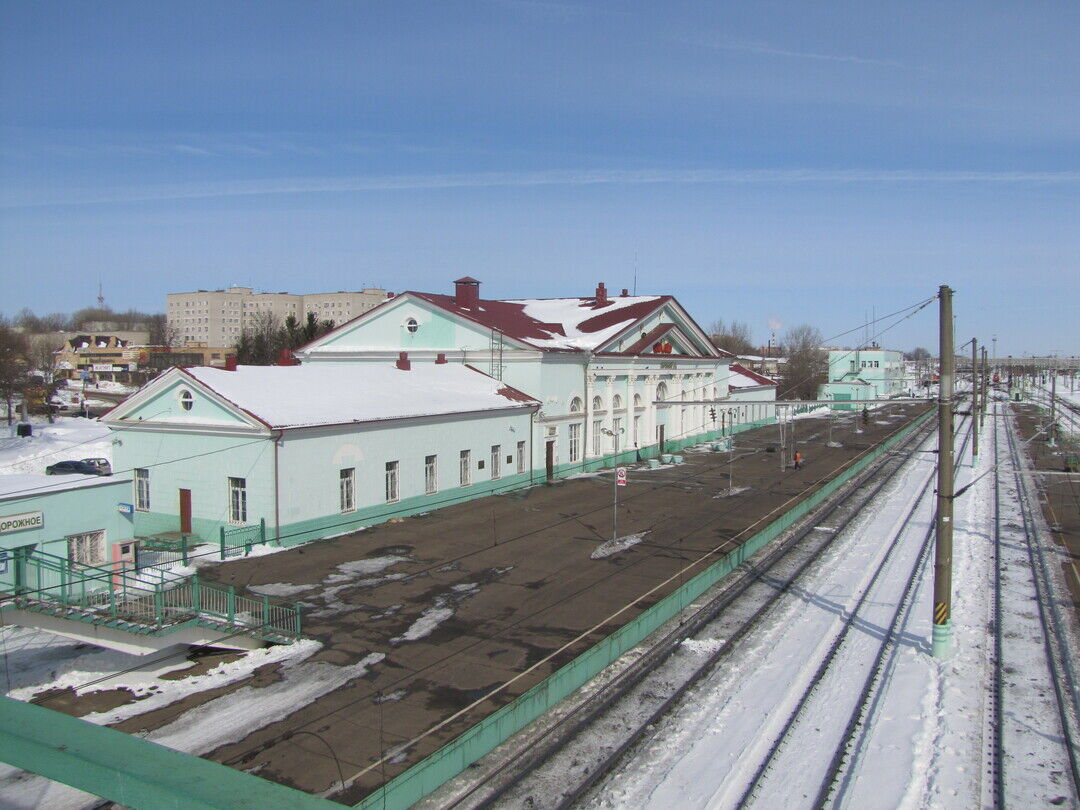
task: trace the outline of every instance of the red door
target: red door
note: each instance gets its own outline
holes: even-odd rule
[[[188,534],[192,533],[191,520],[191,492],[187,489],[179,489],[179,496],[180,520],[180,532],[184,534]]]

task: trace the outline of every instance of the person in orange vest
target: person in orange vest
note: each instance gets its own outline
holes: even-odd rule
[[[800,469],[803,461],[803,457],[800,451],[795,451],[793,459],[794,465],[794,469]]]

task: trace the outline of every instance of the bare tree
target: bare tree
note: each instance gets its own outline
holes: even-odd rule
[[[28,363],[29,345],[26,337],[5,325],[0,325],[0,394],[7,405],[7,425],[12,423],[12,408],[14,395],[25,388],[28,382]]]
[[[59,335],[43,334],[29,336],[28,341],[29,346],[28,357],[33,369],[41,373],[47,386],[51,386],[55,372],[58,360],[56,352],[62,348],[63,342]]]
[[[778,395],[779,399],[816,399],[821,385],[827,381],[827,354],[822,348],[823,338],[819,330],[812,326],[804,324],[790,328],[786,331],[782,343],[787,362],[784,369]]]
[[[162,346],[169,350],[180,343],[180,335],[177,327],[168,323],[166,314],[153,314],[147,318],[149,329],[149,344],[156,346]]]
[[[246,365],[272,365],[277,359],[281,349],[285,346],[286,334],[285,329],[274,314],[268,311],[258,311],[251,317],[250,326],[245,327],[235,345],[237,350],[237,362]]]
[[[710,336],[715,346],[737,355],[744,355],[753,354],[755,350],[749,325],[743,322],[733,321],[728,326],[722,319],[718,319],[710,326]]]

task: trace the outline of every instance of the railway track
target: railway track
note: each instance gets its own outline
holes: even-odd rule
[[[1060,606],[1053,574],[1052,550],[1048,550],[1028,470],[1013,425],[1011,410],[1006,408],[994,433],[994,455],[999,473],[994,486],[995,591],[994,600],[994,661],[990,693],[995,726],[990,755],[994,806],[1005,807],[1025,801],[1031,790],[1010,780],[1010,776],[1023,770],[1010,750],[1010,725],[1039,711],[1046,701],[1046,691],[1052,693],[1057,729],[1043,729],[1047,775],[1061,792],[1061,804],[1070,799],[1074,807],[1080,800],[1080,686],[1070,648],[1068,618]],[[1018,638],[1018,624],[1011,608],[1018,604],[1017,592],[1021,600],[1034,602],[1041,638]],[[1014,486],[1019,507],[1019,515],[1003,515],[1002,486]],[[1013,590],[1010,600],[1004,598],[1003,589]],[[1000,434],[1005,432],[1006,447],[1001,447]]]
[[[933,515],[935,470],[931,470],[887,543],[887,550],[831,641],[803,692],[799,695],[780,731],[776,734],[734,806],[741,808],[753,806],[775,807],[788,806],[798,797],[790,795],[792,763],[785,763],[785,754],[811,744],[835,752],[821,776],[802,773],[796,793],[805,793],[808,781],[819,785],[810,806],[825,807],[842,804],[860,753],[861,733],[876,707],[875,697],[897,652],[897,641],[910,617],[915,593],[933,547],[934,521],[927,519],[913,562],[900,553],[918,514]],[[865,630],[869,624],[886,627],[871,655]],[[852,668],[865,670],[860,689],[852,701],[849,685]],[[837,723],[826,729],[820,718],[838,714],[847,718],[839,735],[835,735]],[[971,437],[970,422],[956,457],[961,458]],[[889,590],[889,578],[903,583],[899,593]],[[818,726],[810,729],[804,721],[811,717]]]
[[[811,570],[860,511],[886,488],[902,470],[913,449],[922,449],[933,427],[930,422],[893,452],[887,455],[846,489],[843,495],[750,562],[691,617],[670,628],[663,637],[593,695],[552,722],[517,753],[488,768],[482,777],[449,787],[422,803],[422,807],[475,808],[498,806],[563,807],[571,805],[618,762],[622,755],[648,732],[649,728],[725,657],[740,638]],[[702,633],[723,640],[701,660],[687,661],[685,655],[677,655],[686,640]],[[614,742],[600,750],[587,741],[589,729],[612,728]],[[627,719],[627,706],[634,719]]]

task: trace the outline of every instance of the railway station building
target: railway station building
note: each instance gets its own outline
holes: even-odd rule
[[[720,437],[722,432],[775,420],[775,407],[757,401],[776,391],[772,380],[736,367],[672,296],[610,296],[602,282],[589,297],[494,300],[480,298],[480,282],[468,277],[456,280],[453,294],[403,292],[293,353],[298,366],[174,369],[158,377],[101,420],[114,430],[114,464],[134,471],[135,534],[144,537],[180,532],[212,541],[219,534],[257,527],[260,539],[290,544],[352,531],[365,525],[567,475],[640,460]]]

